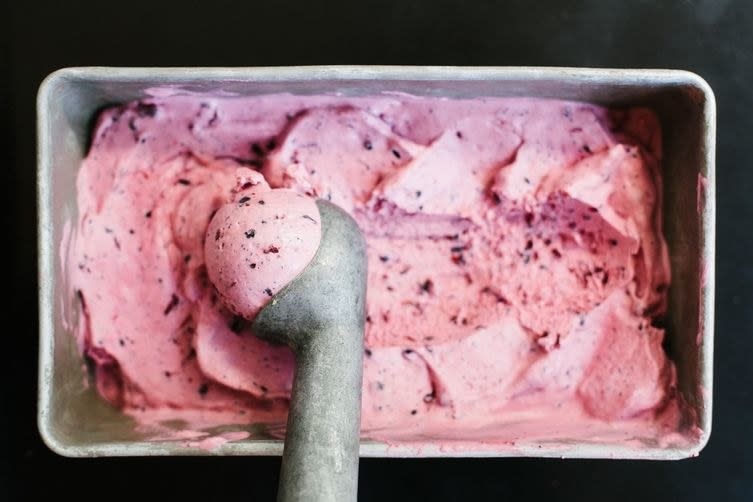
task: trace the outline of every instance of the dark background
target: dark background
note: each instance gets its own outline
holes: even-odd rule
[[[160,1],[24,1],[9,5],[0,0],[0,170],[4,178],[3,234],[13,256],[4,278],[11,281],[4,319],[0,389],[0,499],[39,499],[51,496],[71,496],[85,500],[121,495],[222,499],[273,500],[279,464],[278,458],[155,458],[76,460],[56,456],[41,443],[36,427],[37,319],[35,179],[35,95],[42,78],[57,68],[80,65],[141,66],[233,66],[339,64],[545,65],[690,69],[708,80],[718,99],[718,190],[717,305],[713,435],[699,458],[676,462],[574,461],[526,459],[362,460],[360,500],[544,500],[753,500],[753,380],[751,314],[753,271],[752,205],[749,196],[753,179],[753,92],[753,2],[744,0],[626,1],[532,1],[486,2],[429,0],[300,2]]]

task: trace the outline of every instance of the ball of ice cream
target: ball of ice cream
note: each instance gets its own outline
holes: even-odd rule
[[[269,302],[271,298],[302,272],[310,262],[318,249],[321,237],[320,215],[314,200],[290,190],[279,189],[252,191],[239,194],[237,200],[221,207],[209,223],[205,244],[205,256],[208,275],[225,305],[236,314],[250,320]]]

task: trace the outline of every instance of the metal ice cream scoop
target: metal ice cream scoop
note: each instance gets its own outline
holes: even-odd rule
[[[317,253],[304,271],[270,300],[253,321],[252,330],[258,336],[267,340],[289,345],[295,353],[296,367],[283,453],[278,496],[278,501],[355,501],[357,497],[363,349],[366,284],[366,254],[365,243],[357,225],[349,215],[336,206],[325,201],[317,201],[322,223],[321,241]]]

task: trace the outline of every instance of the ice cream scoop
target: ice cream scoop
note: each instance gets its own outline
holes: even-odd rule
[[[282,501],[356,501],[357,491],[366,282],[366,247],[358,227],[349,215],[333,204],[320,200],[315,203],[316,214],[306,210],[304,198],[289,205],[285,220],[292,223],[293,228],[276,222],[280,240],[298,244],[296,224],[312,218],[311,226],[321,224],[321,238],[313,258],[288,283],[274,292],[266,285],[245,283],[247,270],[255,271],[264,252],[249,251],[247,247],[211,245],[216,236],[219,244],[226,236],[216,234],[218,226],[229,223],[229,229],[241,230],[254,210],[259,210],[259,200],[268,202],[300,197],[290,192],[278,196],[274,190],[228,206],[218,212],[209,228],[206,247],[208,271],[219,293],[231,309],[253,321],[252,330],[258,336],[267,340],[289,345],[296,355],[296,370],[288,417],[278,497]],[[292,250],[291,268],[276,267],[285,280],[305,262],[307,246]],[[258,309],[254,299],[265,298],[255,293],[259,286],[266,290],[267,302]],[[237,278],[234,285],[226,277],[230,271],[235,271]],[[238,292],[246,289],[255,294],[246,296]],[[279,246],[277,254],[284,258],[283,248]]]

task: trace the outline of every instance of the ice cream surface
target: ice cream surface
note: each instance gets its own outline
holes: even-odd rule
[[[642,108],[611,110],[583,103],[515,98],[443,99],[391,94],[368,97],[270,95],[253,97],[161,95],[104,110],[98,118],[90,149],[78,176],[78,216],[66,257],[68,280],[79,301],[78,346],[94,369],[99,394],[138,419],[187,411],[211,415],[220,423],[283,423],[292,380],[293,360],[289,349],[257,340],[245,320],[309,263],[317,248],[321,232],[314,198],[323,198],[343,207],[358,221],[368,244],[368,283],[362,426],[365,436],[388,441],[433,441],[506,442],[569,439],[595,441],[603,439],[659,441],[677,435],[682,419],[674,366],[662,347],[665,332],[654,322],[666,312],[670,271],[667,246],[662,233],[661,130],[653,112]],[[241,265],[222,261],[233,250],[245,253]],[[271,238],[280,227],[290,231],[291,238],[283,243]]]

